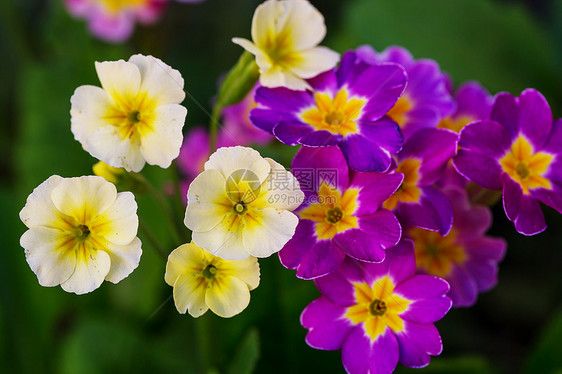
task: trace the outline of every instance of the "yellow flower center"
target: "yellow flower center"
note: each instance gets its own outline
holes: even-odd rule
[[[414,228],[409,231],[409,236],[415,241],[415,250],[416,266],[429,274],[441,277],[445,277],[449,275],[453,268],[453,264],[461,264],[468,258],[462,245],[458,244],[457,239],[457,234],[453,227],[447,236],[443,237],[439,233],[418,228]]]
[[[395,104],[386,114],[390,117],[402,128],[405,123],[406,117],[409,111],[412,109],[413,105],[410,99],[405,95],[404,95],[399,98]]]
[[[469,123],[475,121],[474,117],[463,115],[454,119],[450,117],[446,117],[442,119],[439,123],[437,127],[439,128],[448,129],[454,131],[458,133]]]
[[[384,332],[387,326],[394,331],[402,331],[404,328],[402,319],[400,316],[407,308],[410,302],[394,293],[394,285],[387,275],[374,283],[372,287],[365,283],[354,283],[355,305],[349,307],[345,313],[345,317],[355,324],[363,323],[365,331],[373,341]]]
[[[543,176],[547,171],[550,165],[554,159],[553,155],[543,152],[534,152],[533,148],[530,142],[521,135],[520,135],[512,145],[510,150],[499,160],[501,166],[504,172],[508,174],[511,178],[521,186],[524,194],[530,194],[530,189],[541,188],[552,189],[550,181]]]
[[[319,188],[318,197],[318,203],[313,204],[299,212],[300,219],[307,219],[316,222],[315,227],[316,235],[318,239],[331,239],[338,233],[349,229],[358,227],[357,218],[353,215],[357,206],[356,200],[358,195],[358,191],[354,189],[347,189],[342,196],[340,192],[328,184],[323,182]]]
[[[420,178],[419,169],[421,165],[421,161],[412,158],[408,158],[399,163],[396,172],[404,173],[404,179],[398,190],[383,203],[383,207],[386,209],[392,210],[396,208],[399,202],[408,203],[418,203],[421,195],[421,190],[416,186]]]
[[[91,1],[100,3],[106,10],[113,14],[118,13],[124,9],[128,8],[141,7],[145,6],[149,0],[91,0]]]
[[[88,237],[90,233],[90,229],[87,225],[79,224],[74,230],[73,229],[76,240],[81,241],[85,241]]]
[[[345,89],[341,89],[333,99],[326,93],[315,93],[315,101],[316,107],[311,108],[302,113],[301,117],[303,121],[311,125],[317,130],[325,130],[335,134],[347,135],[355,133],[358,131],[355,120],[360,116],[361,110],[365,103],[364,100],[352,97],[348,99],[348,94]]]
[[[115,105],[110,108],[104,117],[108,123],[118,128],[119,133],[123,140],[128,139],[132,142],[138,142],[143,135],[153,130],[153,126],[154,116],[153,112],[156,107],[155,102],[149,98],[146,93],[140,93],[136,95],[131,95],[121,96],[114,93],[112,95]]]

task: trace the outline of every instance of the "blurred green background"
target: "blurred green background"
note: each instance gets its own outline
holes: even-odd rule
[[[201,360],[209,360],[220,373],[326,373],[343,372],[339,352],[316,351],[304,344],[305,331],[299,324],[300,311],[319,294],[311,282],[302,281],[281,266],[276,256],[261,261],[261,285],[252,294],[250,306],[239,316],[224,320],[208,313],[198,320],[176,312],[171,297],[172,288],[164,284],[165,263],[146,242],[139,268],[117,286],[106,282],[95,292],[81,296],[66,293],[59,287],[41,288],[25,259],[18,239],[25,230],[17,215],[30,191],[53,173],[68,177],[90,174],[95,160],[83,151],[70,132],[70,98],[76,86],[98,83],[93,62],[126,58],[135,53],[152,54],[182,72],[189,94],[184,103],[189,111],[186,128],[206,124],[219,77],[235,62],[242,49],[229,41],[234,36],[249,37],[252,14],[259,1],[241,0],[211,0],[195,5],[171,2],[162,19],[154,26],[137,28],[132,40],[118,46],[97,41],[87,33],[84,22],[70,18],[59,0],[0,0],[0,113],[4,116],[0,128],[0,236],[3,240],[0,252],[0,373],[201,373]],[[394,44],[409,48],[416,58],[435,58],[457,85],[467,80],[478,80],[493,93],[508,91],[517,94],[526,87],[538,88],[551,104],[555,117],[562,117],[562,1],[420,0],[355,0],[311,1],[325,15],[329,33],[324,44],[341,52],[367,42],[379,50]],[[480,297],[474,308],[453,310],[437,325],[443,338],[444,352],[421,373],[562,373],[562,219],[553,209],[545,208],[549,230],[531,239],[518,234],[505,218],[501,206],[496,206],[491,234],[508,240],[508,250],[499,272],[498,287]],[[173,250],[169,231],[152,201],[141,196],[139,214],[149,220],[163,247]],[[295,148],[274,146],[259,149],[288,165]],[[171,179],[168,171],[147,166],[146,173],[157,185]],[[201,338],[211,347],[210,353],[201,352]],[[398,372],[414,372],[399,367]]]

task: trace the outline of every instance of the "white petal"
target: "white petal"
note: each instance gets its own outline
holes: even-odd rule
[[[260,85],[267,87],[285,87],[291,89],[291,90],[302,91],[313,88],[303,79],[298,77],[291,71],[282,69],[279,65],[275,65],[274,67],[268,70],[263,70],[260,76]]]
[[[250,297],[250,293],[247,285],[239,279],[234,277],[221,278],[216,279],[211,289],[207,290],[205,301],[206,303],[213,312],[221,317],[228,318],[240,313],[242,311],[249,305]]]
[[[144,159],[151,165],[157,165],[163,168],[169,167],[172,161],[178,157],[183,139],[182,129],[184,125],[187,112],[186,108],[178,104],[168,104],[160,106],[153,111],[154,119],[152,123],[152,131],[148,131],[142,134],[141,140],[140,151]]]
[[[132,193],[127,191],[118,193],[114,202],[111,206],[96,218],[92,225],[91,230],[95,230],[96,235],[100,236],[116,245],[128,245],[134,239],[137,234],[138,229],[137,204]]]
[[[209,231],[226,218],[227,214],[231,214],[233,209],[225,204],[233,205],[226,195],[226,180],[219,171],[212,169],[204,171],[195,178],[189,186],[188,195],[188,202],[184,222],[187,228],[193,231]]]
[[[251,35],[254,42],[259,48],[264,48],[278,36],[279,31],[279,26],[283,27],[284,21],[283,17],[286,17],[284,2],[273,0],[268,0],[258,6],[254,13],[252,21]]]
[[[90,134],[100,127],[109,125],[104,117],[115,104],[112,99],[106,91],[99,87],[85,85],[77,88],[71,98],[71,130],[76,140],[83,144]]]
[[[290,33],[294,50],[301,50],[311,48],[317,45],[322,41],[326,34],[326,28],[323,15],[307,1],[301,0],[288,0],[281,3],[286,4],[286,11],[288,15],[282,27]]]
[[[214,255],[223,259],[230,260],[244,260],[249,257],[249,253],[245,250],[244,246],[242,233],[244,229],[239,216],[235,214],[231,214],[210,231],[204,232],[193,232],[192,239],[194,243]]]
[[[76,263],[76,256],[74,251],[65,251],[60,249],[61,240],[64,240],[60,230],[43,227],[34,227],[24,233],[20,240],[20,244],[25,250],[26,260],[33,271],[37,276],[40,285],[49,287],[58,285],[66,281],[73,274]]]
[[[250,290],[256,289],[259,284],[260,278],[260,271],[259,264],[257,258],[253,257],[249,257],[248,259],[240,261],[222,261],[218,270],[219,274],[237,278],[241,280],[247,284]]]
[[[64,179],[57,175],[53,175],[46,180],[34,189],[32,193],[28,197],[25,206],[20,212],[20,218],[27,227],[31,227],[40,225],[45,226],[52,227],[54,222],[58,221],[58,212],[52,202],[51,197],[51,191]]]
[[[304,194],[301,189],[298,180],[280,164],[270,158],[265,158],[271,164],[271,171],[270,175],[263,184],[263,189],[267,190],[266,194],[264,198],[268,203],[268,206],[277,209],[283,209],[292,211],[298,207],[304,200]]]
[[[235,147],[225,147],[219,148],[216,152],[211,155],[209,160],[204,165],[205,170],[214,169],[219,171],[226,180],[232,173],[238,170],[248,170],[256,175],[260,182],[264,182],[270,171],[270,164],[255,150],[248,147],[237,146]]]
[[[173,286],[180,275],[185,274],[194,274],[202,271],[207,264],[207,259],[208,253],[203,249],[192,243],[188,243],[180,246],[171,252],[168,258],[166,266],[165,280],[168,285]]]
[[[205,296],[206,288],[203,277],[196,277],[189,275],[180,275],[175,282],[173,290],[173,295],[176,308],[180,313],[184,314],[187,310],[192,317],[198,317],[205,313],[209,308],[205,301]]]
[[[113,99],[116,103],[120,104],[124,102],[131,102],[129,101],[138,95],[141,85],[141,75],[138,67],[134,64],[123,60],[118,61],[96,62],[95,67],[100,81],[103,88]]]
[[[246,226],[243,233],[243,243],[246,250],[253,256],[261,258],[268,257],[282,249],[285,244],[292,238],[299,220],[295,214],[285,210],[279,210],[272,208],[268,208],[255,212],[256,220]]]
[[[116,187],[111,183],[107,182],[104,178],[96,176],[83,176],[74,178],[65,178],[52,190],[51,195],[53,203],[58,210],[63,213],[74,218],[82,223],[87,223],[93,218],[103,212],[115,202],[117,195]]]
[[[117,283],[128,276],[132,271],[138,267],[142,253],[141,244],[142,244],[139,238],[135,237],[128,245],[116,245],[109,242],[107,246],[110,259],[110,267],[109,271],[104,279],[113,283]]]
[[[114,167],[120,167],[124,168],[128,171],[139,172],[145,166],[145,160],[141,154],[138,142],[133,142],[129,139],[123,139],[117,127],[113,126],[105,126],[95,131],[87,138],[83,144],[84,149],[94,157]]]
[[[145,56],[138,54],[130,57],[129,61],[137,66],[140,71],[141,79],[141,84],[140,88],[142,92],[147,92],[151,99],[156,101],[157,105],[168,104],[179,104],[185,99],[185,92],[183,91],[184,81],[180,73],[159,59],[152,56]]]
[[[251,53],[255,55],[259,54],[257,53],[262,53],[261,51],[255,44],[248,40],[243,38],[232,38],[232,42],[239,45],[246,50]]]
[[[87,251],[79,249],[77,253],[75,270],[68,280],[61,284],[61,286],[65,291],[80,294],[91,292],[99,287],[110,270],[110,257],[104,250],[91,250]]]
[[[307,79],[314,77],[319,74],[335,67],[339,61],[340,57],[338,53],[326,47],[317,47],[314,48],[298,52],[299,57],[293,65],[291,65],[291,71],[299,77]]]

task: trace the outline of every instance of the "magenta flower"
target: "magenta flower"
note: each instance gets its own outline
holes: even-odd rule
[[[391,118],[399,124],[405,141],[422,128],[435,128],[441,119],[451,114],[455,108],[455,103],[447,87],[447,77],[443,74],[435,61],[427,59],[414,60],[410,52],[403,48],[393,46],[378,54],[371,46],[362,46],[357,49],[357,57],[370,64],[375,64],[387,62],[397,63],[403,66],[407,72],[408,82],[404,93],[388,113]]]
[[[451,307],[451,299],[445,296],[449,289],[447,282],[437,277],[426,275],[416,275],[413,247],[411,241],[403,241],[395,247],[388,249],[386,259],[381,263],[363,263],[348,259],[334,272],[324,277],[316,279],[315,282],[322,295],[306,307],[301,316],[301,324],[309,330],[305,341],[313,348],[327,350],[342,350],[342,364],[349,374],[391,373],[399,362],[408,367],[422,367],[429,364],[431,355],[439,355],[442,350],[442,342],[439,333],[433,324],[444,316]]]
[[[461,131],[459,144],[460,148],[458,155],[452,160],[458,172],[471,181],[485,188],[493,190],[503,190],[503,205],[507,216],[515,225],[517,231],[525,235],[533,235],[546,230],[545,219],[540,207],[539,201],[562,213],[562,120],[553,121],[551,110],[545,98],[537,91],[531,88],[523,91],[518,98],[508,93],[501,93],[496,96],[490,119],[469,124]]]
[[[272,135],[252,125],[249,118],[250,111],[258,105],[254,100],[255,93],[260,84],[258,82],[254,87],[241,102],[224,108],[222,112],[222,124],[221,131],[236,145],[265,144],[269,143],[274,139]]]
[[[454,113],[442,119],[438,125],[438,128],[448,129],[458,133],[469,123],[481,120],[489,119],[493,103],[493,98],[486,89],[476,82],[468,82],[461,85],[455,93],[456,109]],[[450,161],[441,180],[438,185],[445,186],[453,184],[458,186],[464,188],[468,182],[465,178],[458,174]]]
[[[442,236],[438,233],[417,228],[406,230],[406,235],[414,241],[417,268],[418,272],[438,276],[445,279],[450,285],[449,295],[455,307],[464,307],[473,305],[476,301],[478,293],[486,291],[494,287],[497,282],[498,263],[503,258],[506,248],[506,242],[500,238],[494,238],[484,235],[492,223],[492,216],[489,208],[482,206],[471,206],[465,191],[452,186],[444,191],[452,205],[453,213],[453,227],[446,236]]]
[[[301,144],[312,147],[332,146],[337,145],[342,151],[351,168],[357,171],[385,171],[390,167],[391,155],[399,151],[402,145],[402,138],[397,125],[385,115],[396,102],[402,93],[406,83],[406,76],[403,68],[396,64],[388,63],[371,66],[357,59],[355,52],[348,52],[343,56],[340,66],[336,69],[323,73],[307,81],[314,91],[294,91],[284,88],[258,88],[255,99],[259,106],[251,112],[250,119],[254,125],[273,134],[282,142],[289,145]]]
[[[131,36],[136,22],[144,24],[149,24],[155,22],[159,17],[167,4],[168,0],[123,0],[119,1],[101,0],[65,0],[66,7],[73,16],[87,20],[89,30],[94,36],[107,41],[116,43],[125,41]]]
[[[441,191],[432,185],[440,179],[448,162],[456,153],[458,135],[450,130],[440,129],[425,129],[417,132],[406,142],[397,157],[397,166],[395,171],[404,174],[404,179],[400,187],[389,199],[384,202],[383,207],[394,211],[403,226],[414,226],[438,232],[445,236],[449,231],[452,224],[452,211],[449,201]]]
[[[296,269],[298,277],[305,279],[317,278],[333,271],[342,263],[347,255],[362,261],[379,262],[385,258],[385,249],[394,246],[401,238],[401,228],[395,216],[389,211],[381,208],[381,204],[397,189],[402,180],[402,175],[395,173],[351,173],[341,150],[336,147],[317,148],[303,147],[297,152],[292,164],[292,172],[299,181],[301,188],[305,193],[305,201],[295,212],[300,219],[294,236],[279,253],[282,264],[289,269]]]

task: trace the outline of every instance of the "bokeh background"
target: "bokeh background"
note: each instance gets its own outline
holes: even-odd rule
[[[201,360],[209,360],[219,373],[342,373],[340,352],[317,351],[304,344],[305,331],[298,322],[301,310],[319,294],[312,282],[300,280],[281,266],[276,255],[261,261],[261,286],[252,292],[251,304],[241,315],[224,320],[208,313],[198,320],[176,312],[171,297],[172,288],[164,284],[165,261],[146,243],[139,268],[117,286],[106,282],[93,293],[81,296],[65,293],[60,287],[42,288],[27,264],[18,239],[26,229],[17,216],[31,190],[53,173],[66,177],[90,174],[95,160],[81,149],[70,132],[70,98],[76,86],[98,83],[93,62],[126,58],[135,53],[155,55],[182,73],[188,95],[184,104],[189,110],[186,127],[205,126],[219,79],[235,62],[242,49],[229,41],[234,36],[249,37],[252,14],[259,0],[208,0],[195,6],[171,1],[161,20],[153,26],[138,27],[130,41],[116,46],[97,40],[87,33],[84,22],[70,17],[59,0],[0,0],[0,317],[0,373],[202,373]],[[368,43],[380,51],[391,44],[407,47],[416,58],[434,58],[457,85],[469,79],[481,82],[492,94],[505,90],[517,95],[527,86],[541,90],[551,105],[555,117],[562,117],[562,1],[420,0],[315,0],[311,1],[325,16],[329,32],[324,44],[340,52]],[[506,219],[500,206],[495,206],[491,235],[505,237],[509,250],[500,266],[498,286],[480,297],[474,308],[452,310],[438,325],[445,349],[427,368],[419,370],[399,368],[397,372],[444,373],[562,373],[562,218],[553,209],[545,208],[549,229],[536,237],[520,236]],[[172,251],[169,227],[164,226],[159,211],[150,199],[139,195],[139,214],[148,221],[164,247]],[[296,148],[274,145],[260,148],[262,154],[273,157],[288,166]],[[171,177],[169,171],[147,166],[145,172],[157,185],[165,185]],[[201,351],[202,339],[212,349]]]

